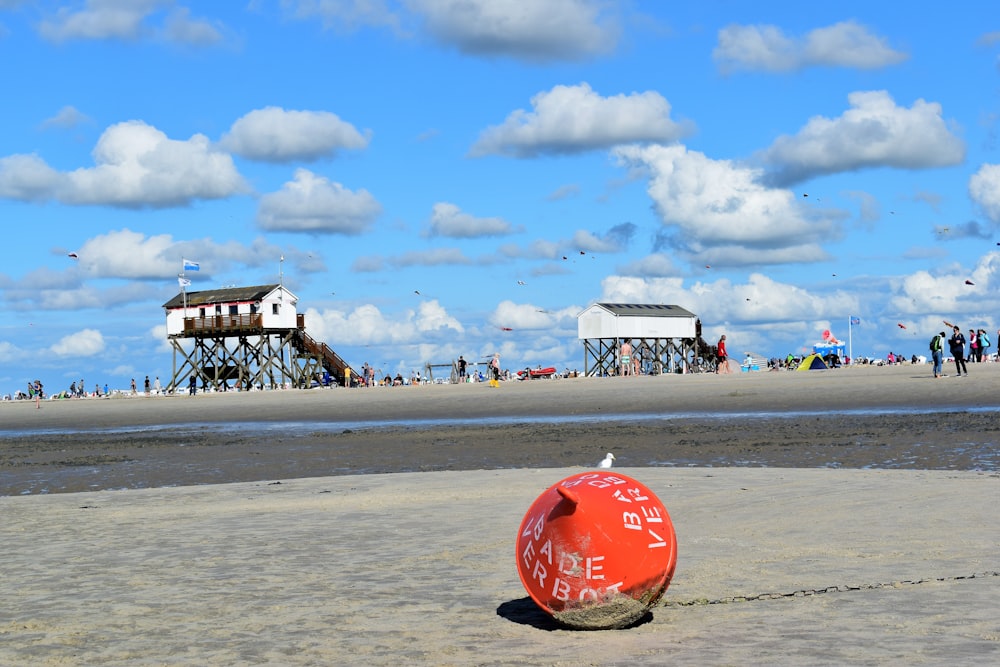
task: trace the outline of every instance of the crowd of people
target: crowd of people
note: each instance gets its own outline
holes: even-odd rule
[[[43,400],[94,398],[106,398],[115,393],[137,395],[138,391],[136,380],[132,378],[129,391],[110,390],[108,383],[94,385],[92,391],[87,391],[84,379],[77,380],[72,381],[67,389],[50,394],[45,391],[43,383],[39,380],[29,381],[25,390],[19,390],[11,394],[3,395],[2,400],[6,401],[15,400],[34,400],[36,404]],[[146,375],[143,390],[145,395],[163,394],[163,391],[158,375],[152,383]]]
[[[1000,351],[995,351],[992,340],[985,328],[969,329],[967,337],[959,326],[944,321],[948,329],[935,334],[929,343],[934,378],[947,377],[943,371],[945,362],[954,362],[957,377],[968,376],[968,365],[990,361],[1000,361]],[[92,392],[86,392],[84,380],[72,381],[68,389],[49,396],[40,380],[28,382],[26,389],[2,396],[2,400],[34,400],[38,408],[43,399],[71,399],[89,397],[109,397],[112,393],[106,382],[102,387],[96,383]],[[422,377],[420,371],[412,371],[408,379],[398,372],[394,375],[387,373],[379,379],[375,368],[365,361],[361,373],[353,376],[348,372],[344,382],[348,387],[403,386],[418,386],[432,381],[429,377]],[[486,364],[485,372],[470,365],[461,354],[454,365],[458,383],[488,382],[491,387],[499,387],[500,380],[509,380],[513,377],[509,370],[500,369],[500,354],[495,354]],[[619,375],[638,375],[650,372],[651,361],[646,354],[635,354],[630,341],[626,341],[620,346],[617,369]],[[913,354],[908,357],[890,350],[884,359],[861,358],[825,360],[830,367],[837,367],[843,364],[865,365],[921,364],[925,358]],[[796,369],[803,359],[789,353],[785,359],[771,358],[767,364],[769,370]],[[717,345],[716,373],[729,371],[726,336],[722,335]],[[148,375],[143,380],[143,394],[147,396],[165,394],[158,375],[151,381]],[[315,379],[312,386],[331,386],[334,380],[326,371]],[[192,374],[187,392],[193,396],[197,391],[196,376]],[[136,380],[132,378],[128,394],[137,395],[139,391]],[[1000,329],[996,336],[1000,340]]]
[[[945,348],[949,351],[955,365],[957,377],[968,376],[968,363],[981,363],[985,360],[991,359],[993,354],[990,350],[993,345],[988,333],[982,328],[968,330],[968,339],[964,334],[959,326],[944,321],[945,326],[950,327],[951,331],[942,331],[932,337],[929,343],[933,365],[933,373],[935,378],[946,377],[943,371]],[[1000,339],[1000,330],[996,334]]]

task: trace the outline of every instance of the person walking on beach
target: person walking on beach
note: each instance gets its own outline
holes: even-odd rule
[[[40,380],[36,380],[34,384],[34,394],[36,405],[36,409],[40,409],[40,401],[42,397],[43,391],[43,386]]]
[[[458,361],[458,375],[459,383],[462,384],[466,383],[467,363],[463,356],[460,354]]]
[[[942,371],[943,357],[943,348],[946,335],[943,331],[931,338],[930,345],[930,349],[932,353],[934,378],[938,378],[943,377]]]
[[[728,365],[728,356],[726,348],[726,336],[722,335],[719,340],[717,346],[717,363],[716,374],[723,373],[729,373],[731,372]]]
[[[949,340],[950,351],[954,358],[957,371],[957,376],[961,377],[963,373],[968,377],[968,374],[965,357],[965,348],[966,340],[960,329],[957,325],[953,325],[953,333]]]

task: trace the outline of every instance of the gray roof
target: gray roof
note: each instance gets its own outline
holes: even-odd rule
[[[167,309],[184,307],[185,300],[188,307],[198,307],[206,305],[213,305],[219,303],[246,302],[258,302],[281,285],[278,284],[215,289],[192,292],[180,293],[162,306]]]
[[[673,317],[690,318],[697,318],[697,316],[684,308],[675,305],[655,304],[602,303],[594,304],[607,310],[617,316]]]

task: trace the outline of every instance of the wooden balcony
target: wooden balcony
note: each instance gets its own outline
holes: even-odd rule
[[[218,315],[202,317],[184,318],[184,336],[204,334],[233,333],[249,333],[263,330],[262,321],[262,316],[259,312],[254,314]]]

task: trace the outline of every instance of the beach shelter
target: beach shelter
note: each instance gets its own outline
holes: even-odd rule
[[[796,370],[800,371],[813,370],[824,370],[829,369],[827,365],[822,358],[822,357],[815,353],[813,353],[806,357],[805,357]]]

